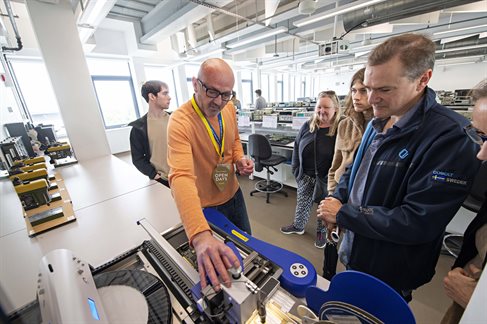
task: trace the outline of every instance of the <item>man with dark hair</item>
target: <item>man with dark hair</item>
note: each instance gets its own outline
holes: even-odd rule
[[[366,66],[364,83],[375,117],[368,125],[352,165],[341,178],[333,196],[325,199],[318,208],[318,216],[326,221],[328,229],[338,225],[345,233],[339,249],[340,259],[348,269],[361,271],[372,275],[386,282],[408,301],[412,299],[411,291],[430,281],[434,274],[442,243],[445,228],[460,207],[467,195],[479,165],[475,158],[477,148],[464,133],[463,127],[470,123],[457,113],[438,104],[435,100],[435,92],[427,86],[432,76],[435,54],[435,44],[425,36],[414,34],[404,34],[389,39],[375,48],[369,57]]]
[[[133,163],[139,171],[147,176],[151,179],[155,180],[169,187],[168,180],[169,168],[167,162],[167,128],[169,115],[166,111],[169,107],[171,98],[169,92],[167,84],[161,81],[153,80],[144,83],[141,89],[141,95],[149,105],[148,113],[128,125],[133,127],[130,133],[131,154]]]
[[[256,89],[255,92],[257,96],[255,104],[255,110],[259,110],[267,107],[267,103],[264,97],[262,97],[262,93],[260,89]]]

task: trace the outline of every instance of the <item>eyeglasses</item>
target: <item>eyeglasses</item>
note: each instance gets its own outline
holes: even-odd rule
[[[470,125],[464,127],[464,130],[467,136],[475,143],[481,145],[485,142],[487,141],[487,135],[470,124]]]
[[[209,98],[216,98],[220,95],[223,101],[227,101],[231,100],[233,96],[233,92],[232,91],[228,92],[221,92],[215,89],[208,88],[200,79],[197,79],[203,88],[205,88],[206,94]]]

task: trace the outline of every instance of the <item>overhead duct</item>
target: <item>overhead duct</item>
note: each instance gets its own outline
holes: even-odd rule
[[[473,56],[483,55],[487,55],[487,38],[479,38],[478,36],[474,36],[469,38],[460,40],[453,42],[437,46],[437,53],[435,56],[436,59],[442,59]],[[484,45],[483,47],[475,48],[468,48],[470,47],[481,46]],[[443,50],[447,50],[449,52],[440,52]]]
[[[346,31],[350,31],[360,26],[371,26],[392,21],[426,13],[476,2],[479,0],[427,0],[400,0],[398,1],[387,1],[362,9],[343,14],[343,25]]]

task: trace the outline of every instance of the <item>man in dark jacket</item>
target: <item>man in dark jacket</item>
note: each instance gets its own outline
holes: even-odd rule
[[[141,94],[149,105],[148,113],[128,125],[133,127],[130,134],[131,155],[133,163],[139,171],[147,176],[151,179],[155,180],[169,187],[168,178],[169,168],[167,162],[167,127],[169,115],[166,111],[169,107],[171,98],[169,95],[168,86],[164,82],[153,80],[144,83],[141,89]]]
[[[389,39],[374,49],[367,61],[364,83],[375,117],[368,126],[352,165],[342,177],[333,197],[326,198],[318,210],[318,217],[324,219],[329,229],[337,225],[345,232],[339,250],[340,259],[347,268],[368,273],[386,282],[408,301],[412,298],[411,291],[430,281],[434,274],[445,228],[460,207],[467,195],[479,165],[475,157],[477,149],[464,133],[463,128],[469,122],[457,113],[438,104],[435,100],[435,92],[427,87],[432,75],[435,56],[435,44],[424,35],[404,34]]]

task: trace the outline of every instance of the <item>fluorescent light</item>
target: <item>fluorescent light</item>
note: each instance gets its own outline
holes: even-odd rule
[[[467,50],[480,48],[487,47],[487,44],[482,44],[478,45],[469,46],[452,48],[447,49],[437,50],[436,53],[444,53],[458,51],[463,50]]]
[[[94,33],[95,29],[106,16],[116,3],[116,0],[90,0],[87,4],[84,10],[78,20],[78,29],[80,37],[81,42],[85,43],[89,38]]]
[[[332,17],[369,6],[382,2],[387,0],[364,0],[362,1],[357,1],[331,10],[296,21],[293,23],[296,27],[300,27],[304,26]]]
[[[226,47],[231,48],[239,47],[253,42],[259,40],[272,36],[282,33],[287,32],[289,28],[282,26],[280,26],[280,27],[266,31],[267,32],[260,33],[244,39],[234,42],[228,43],[227,42]]]
[[[216,55],[220,55],[224,50],[223,48],[221,48],[205,53],[186,59],[188,61],[196,61],[212,56]]]
[[[97,25],[101,19],[105,18],[109,11],[112,9],[116,2],[116,0],[102,0],[104,1],[96,0],[90,0],[87,4],[78,21],[78,24]]]
[[[433,33],[433,35],[442,35],[444,34],[456,32],[469,30],[472,29],[477,29],[487,27],[487,24],[483,24],[485,25],[481,25],[475,26],[467,27],[455,29],[445,31],[437,32]]]

